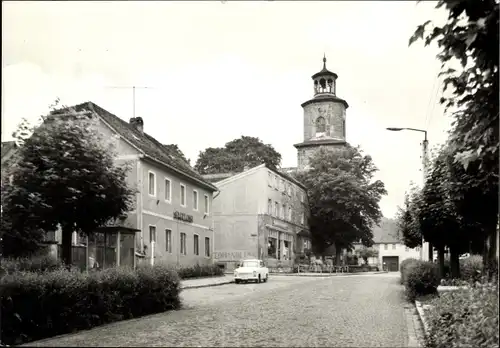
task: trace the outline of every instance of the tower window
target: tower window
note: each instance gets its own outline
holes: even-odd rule
[[[322,80],[321,78],[319,82],[320,86],[320,91],[322,92],[326,92],[326,80],[322,78]]]
[[[326,131],[326,124],[325,119],[321,116],[316,119],[316,133],[325,133]]]
[[[333,92],[333,80],[329,79],[328,78],[327,84],[328,82],[328,92],[331,93]]]

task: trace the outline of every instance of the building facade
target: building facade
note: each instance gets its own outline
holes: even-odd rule
[[[214,261],[228,270],[232,270],[241,259],[252,257],[263,259],[270,268],[280,267],[284,269],[292,267],[295,255],[310,247],[310,236],[307,221],[307,197],[304,186],[287,175],[270,168],[263,164],[236,174],[232,173],[228,175],[208,175],[204,177],[208,180],[221,180],[214,183],[219,191],[213,204],[213,213],[215,236]]]
[[[323,60],[323,69],[312,76],[314,91],[314,97],[301,105],[304,111],[303,121],[304,123],[304,133],[303,142],[293,145],[297,148],[298,154],[298,170],[308,169],[309,157],[316,151],[321,148],[337,148],[346,145],[346,110],[348,106],[347,102],[337,96],[337,74],[326,69],[326,56]]]
[[[116,162],[120,164],[127,163],[130,169],[127,178],[128,185],[137,191],[130,211],[118,220],[122,230],[135,231],[133,235],[123,233],[118,242],[116,235],[95,234],[103,240],[93,242],[97,247],[91,250],[89,246],[91,240],[73,233],[73,259],[76,251],[83,263],[90,259],[101,265],[105,263],[109,266],[122,265],[135,266],[139,263],[165,263],[182,266],[213,263],[213,224],[211,211],[213,196],[217,189],[214,185],[206,181],[168,146],[163,145],[144,131],[144,121],[141,117],[133,118],[128,123],[90,101],[72,107],[55,111],[48,117],[70,117],[75,114],[84,115],[95,120],[95,125],[116,153]],[[48,234],[52,240],[60,244],[62,240],[60,230]],[[117,245],[121,245],[121,255],[115,255],[119,253]]]

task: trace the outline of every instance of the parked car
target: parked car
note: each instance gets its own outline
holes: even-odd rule
[[[262,260],[254,259],[250,259],[241,261],[238,268],[234,272],[234,279],[236,284],[243,282],[254,281],[258,283],[263,282],[267,282],[268,278],[269,271]]]

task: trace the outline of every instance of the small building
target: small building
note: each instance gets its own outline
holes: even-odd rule
[[[404,259],[413,258],[419,259],[420,257],[421,247],[411,248],[406,247],[398,236],[396,220],[383,217],[379,225],[374,227],[373,231],[374,239],[374,244],[372,248],[378,251],[378,257],[368,258],[368,264],[377,266],[381,269],[396,272],[394,271],[399,271],[399,266]],[[354,253],[364,247],[359,243],[354,243]],[[360,257],[357,261],[361,264],[364,262]]]
[[[213,203],[213,213],[215,236],[214,260],[227,270],[233,270],[241,259],[253,257],[265,260],[268,267],[287,269],[293,266],[295,256],[310,247],[310,234],[307,219],[307,198],[305,187],[293,178],[263,164],[239,173],[216,174],[204,175],[205,180],[214,181],[219,191]]]

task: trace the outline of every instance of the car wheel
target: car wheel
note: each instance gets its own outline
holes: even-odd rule
[[[235,280],[235,284],[239,284],[240,282],[240,280]]]
[[[261,283],[261,278],[260,273],[258,277],[257,283]]]
[[[266,276],[263,281],[266,282],[268,281],[268,276],[266,273]]]

